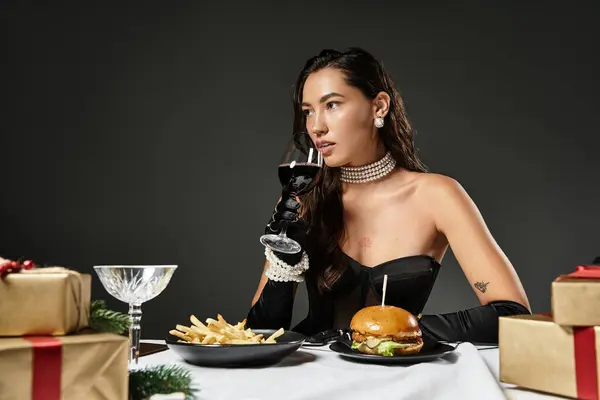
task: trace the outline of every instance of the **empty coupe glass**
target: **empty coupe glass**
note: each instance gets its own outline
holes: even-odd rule
[[[129,364],[138,364],[139,352],[139,345],[141,334],[141,328],[140,324],[142,315],[141,304],[152,299],[160,294],[167,286],[177,266],[175,265],[158,265],[156,266],[95,266],[94,269],[99,277],[102,284],[109,294],[121,301],[129,304],[129,314],[131,323],[129,333],[130,345],[129,360]]]

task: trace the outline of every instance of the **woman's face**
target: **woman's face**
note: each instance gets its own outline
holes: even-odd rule
[[[383,156],[384,150],[379,141],[374,121],[376,117],[384,117],[389,105],[385,100],[387,95],[383,93],[383,103],[380,95],[374,100],[365,97],[360,90],[347,84],[341,71],[333,68],[325,68],[309,75],[305,82],[302,97],[302,107],[306,120],[306,128],[311,138],[323,156],[324,162],[330,167],[362,165],[372,162]]]

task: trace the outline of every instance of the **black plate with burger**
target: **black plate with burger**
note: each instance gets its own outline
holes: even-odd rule
[[[345,357],[366,361],[390,363],[411,363],[427,361],[441,357],[454,351],[455,347],[439,342],[424,342],[417,319],[409,312],[401,308],[387,305],[382,306],[378,305],[363,308],[354,315],[350,323],[351,333],[351,339],[341,339],[331,345],[330,349]]]

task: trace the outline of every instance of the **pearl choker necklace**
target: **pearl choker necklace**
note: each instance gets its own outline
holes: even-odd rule
[[[382,159],[373,163],[357,167],[341,167],[341,174],[340,178],[342,182],[349,183],[363,183],[379,179],[390,173],[394,168],[396,164],[396,160],[392,156],[389,150]]]

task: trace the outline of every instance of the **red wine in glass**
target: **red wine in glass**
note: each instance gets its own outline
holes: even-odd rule
[[[312,189],[312,184],[322,166],[323,161],[322,156],[306,132],[293,135],[286,152],[278,168],[278,174],[281,185],[287,189],[288,195],[294,196],[304,194]],[[299,253],[302,249],[298,243],[286,235],[287,224],[284,224],[279,234],[266,234],[260,237],[260,242],[274,251],[289,254]],[[284,201],[284,197],[279,201]]]
[[[278,171],[279,179],[282,186],[288,186],[288,188],[294,195],[302,195],[309,191],[313,182],[321,167],[317,164],[305,163],[295,163],[293,162],[289,164],[283,164],[279,166]]]

